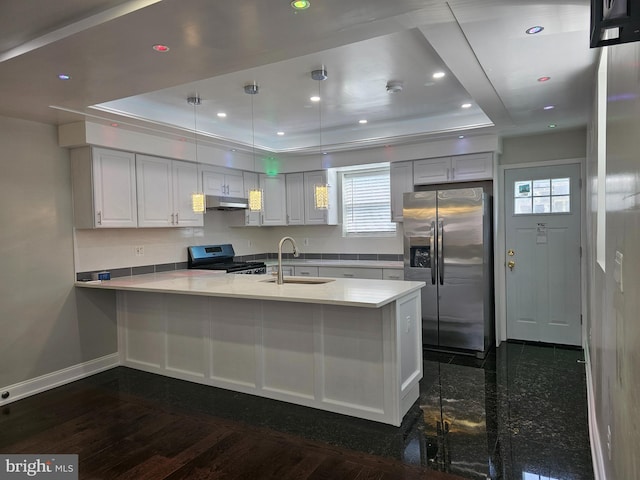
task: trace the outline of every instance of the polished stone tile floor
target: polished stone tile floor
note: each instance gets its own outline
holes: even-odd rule
[[[470,479],[542,480],[592,480],[593,476],[588,432],[585,373],[582,350],[508,342],[490,352],[484,360],[462,355],[425,352],[419,401],[412,407],[400,428],[191,383],[120,367],[80,380],[110,391],[139,396],[167,407],[207,414],[295,435],[364,453],[394,458],[411,465],[420,465]]]

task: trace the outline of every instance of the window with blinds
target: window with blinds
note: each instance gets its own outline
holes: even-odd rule
[[[396,234],[396,224],[391,221],[390,196],[390,170],[387,166],[382,168],[351,171],[343,172],[342,178],[343,231],[346,236],[353,235],[365,235]]]

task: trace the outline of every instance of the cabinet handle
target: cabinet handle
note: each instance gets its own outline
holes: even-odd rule
[[[175,223],[178,224],[179,224],[179,221],[178,214],[176,211],[175,218]]]
[[[174,215],[172,212],[171,217],[171,224],[174,225],[175,223],[174,219]]]
[[[354,274],[352,273],[343,273],[343,277],[354,277]]]
[[[455,167],[452,167],[452,179],[455,179]]]
[[[398,280],[400,278],[399,275],[390,275],[389,274],[388,279],[394,280]]]
[[[450,178],[449,173],[450,175],[450,170],[448,167],[446,170],[446,179],[449,180]]]
[[[300,274],[302,276],[306,276],[304,275],[309,276],[310,274],[310,272],[306,271],[301,271]]]
[[[102,218],[101,211],[98,211],[97,214],[97,224],[100,225],[102,224]]]

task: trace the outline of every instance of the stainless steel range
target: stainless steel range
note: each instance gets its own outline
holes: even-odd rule
[[[188,246],[188,269],[194,269],[217,270],[223,270],[228,273],[241,274],[266,274],[266,267],[265,263],[260,261],[242,262],[238,262],[234,261],[235,252],[231,244],[224,244],[220,245],[212,245]]]

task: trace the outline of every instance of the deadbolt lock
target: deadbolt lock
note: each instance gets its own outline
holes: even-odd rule
[[[508,252],[507,252],[509,256],[514,256],[515,254],[515,253],[513,249],[509,249]]]
[[[511,260],[507,263],[507,266],[511,269],[509,270],[513,270],[513,269],[515,265],[515,261]]]

